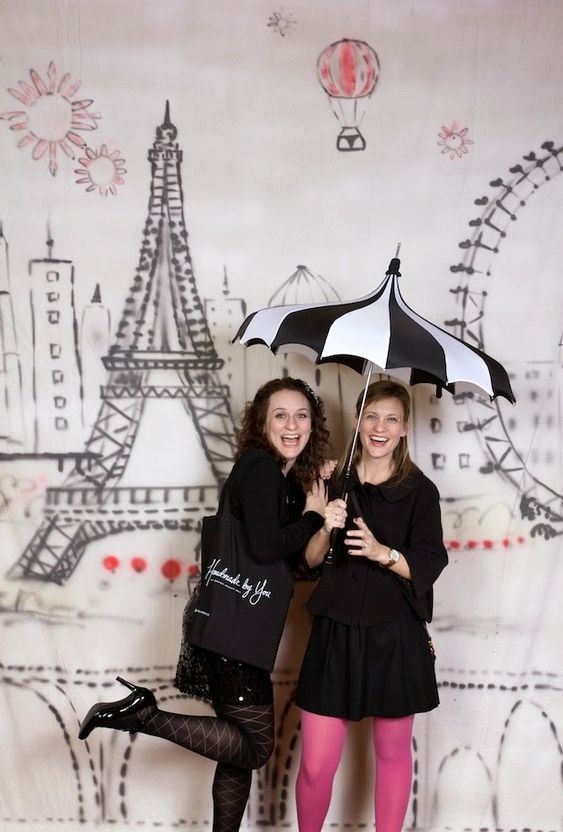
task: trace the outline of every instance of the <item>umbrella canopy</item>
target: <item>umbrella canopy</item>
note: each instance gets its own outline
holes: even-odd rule
[[[233,340],[245,345],[264,344],[276,355],[279,351],[305,354],[313,363],[339,362],[361,373],[370,368],[389,373],[411,384],[426,382],[453,393],[476,387],[491,397],[502,396],[511,402],[515,401],[507,372],[501,364],[480,350],[455,337],[419,315],[406,304],[399,290],[400,260],[394,257],[381,284],[370,294],[352,301],[278,306],[256,311],[246,318]]]

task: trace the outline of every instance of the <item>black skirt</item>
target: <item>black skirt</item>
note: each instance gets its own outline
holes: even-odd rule
[[[315,617],[297,688],[296,703],[300,708],[314,713],[357,721],[367,716],[394,718],[431,710],[439,704],[433,657],[423,624],[410,613],[400,619],[365,628],[350,627],[322,616]]]
[[[269,705],[273,703],[273,688],[270,675],[266,670],[184,643],[182,653],[179,659],[174,684],[182,692],[192,697],[211,702],[216,711],[221,705],[235,705],[240,707]]]
[[[215,709],[220,709],[222,705],[253,706],[270,705],[273,701],[273,687],[268,671],[240,661],[205,650],[189,643],[186,632],[198,594],[198,586],[184,609],[182,628],[182,639],[174,684],[180,691],[192,697],[212,703]]]

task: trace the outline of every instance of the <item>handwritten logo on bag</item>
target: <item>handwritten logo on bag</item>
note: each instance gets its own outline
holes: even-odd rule
[[[248,577],[242,578],[240,574],[234,575],[229,574],[226,567],[220,568],[221,558],[214,558],[205,573],[204,578],[205,585],[208,586],[211,581],[221,585],[225,588],[238,593],[243,598],[248,600],[248,603],[255,606],[261,599],[271,599],[271,590],[267,589],[267,579],[259,580],[254,584],[250,582]]]

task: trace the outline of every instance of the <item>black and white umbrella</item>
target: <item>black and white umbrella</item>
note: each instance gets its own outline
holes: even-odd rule
[[[477,348],[457,338],[419,315],[406,304],[399,290],[400,264],[399,258],[393,258],[381,284],[370,294],[352,301],[278,306],[261,309],[249,315],[242,324],[233,340],[248,346],[255,344],[264,344],[275,354],[281,351],[302,353],[315,363],[339,362],[361,373],[376,371],[388,373],[412,385],[423,382],[434,384],[439,394],[442,389],[457,393],[476,388],[490,397],[503,396],[511,402],[515,401],[507,372],[501,364]]]
[[[499,395],[515,403],[507,372],[501,364],[480,350],[455,337],[419,315],[406,304],[399,290],[400,262],[396,256],[391,261],[383,282],[369,295],[352,301],[278,306],[261,309],[249,315],[242,324],[233,340],[248,346],[256,344],[266,345],[274,354],[291,351],[303,354],[315,363],[338,362],[367,375],[359,415],[363,410],[372,372],[376,370],[390,374],[412,385],[425,382],[435,385],[439,396],[443,388],[454,394],[475,388],[493,399]],[[346,499],[360,423],[358,419],[349,454],[341,496]],[[333,563],[334,534],[331,536],[332,544],[324,563]]]

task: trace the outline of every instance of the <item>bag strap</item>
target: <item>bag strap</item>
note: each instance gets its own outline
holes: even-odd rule
[[[224,483],[220,493],[216,515],[225,515],[233,517],[230,507],[230,500],[232,489],[232,481],[231,479],[232,475],[230,474]]]

